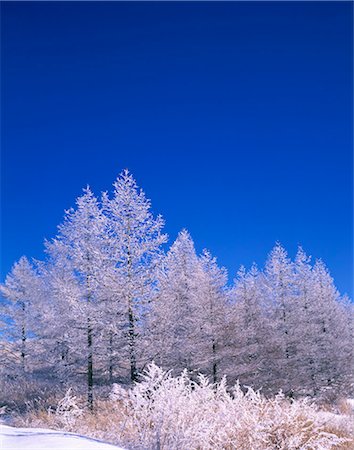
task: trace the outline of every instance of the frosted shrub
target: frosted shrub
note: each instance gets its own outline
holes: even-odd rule
[[[127,397],[127,391],[120,385],[116,383],[115,382],[112,386],[111,393],[110,391],[109,399],[113,401],[113,402],[122,401],[126,399]]]
[[[77,398],[71,394],[73,389],[69,388],[65,395],[59,402],[54,412],[55,416],[59,423],[67,429],[72,429],[75,425],[77,421],[83,414],[83,409],[78,406],[77,402]]]
[[[330,449],[346,441],[333,433],[326,432],[315,407],[305,400],[290,402],[281,394],[270,400],[249,388],[245,394],[238,385],[228,392],[225,378],[217,385],[210,383],[206,377],[200,375],[196,381],[191,380],[186,370],[177,378],[152,363],[142,377],[142,381],[123,394],[120,389],[116,398],[122,403],[125,415],[123,437],[126,445],[133,449],[190,450],[197,449],[210,450],[225,449],[264,450],[285,449],[320,450]]]

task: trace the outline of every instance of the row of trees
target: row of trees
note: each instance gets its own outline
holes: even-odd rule
[[[241,383],[273,393],[282,388],[286,393],[320,395],[325,389],[347,389],[351,384],[351,367],[353,360],[353,344],[352,305],[348,298],[340,296],[323,262],[317,260],[314,265],[300,247],[293,262],[281,245],[276,243],[262,272],[254,266],[248,271],[241,267],[233,284],[229,286],[225,269],[218,267],[216,260],[207,250],[198,257],[190,234],[183,229],[166,254],[163,247],[168,238],[163,232],[163,219],[152,215],[150,203],[127,170],[115,181],[112,195],[104,193],[99,201],[87,187],[77,200],[75,209],[68,210],[55,238],[45,243],[46,261],[29,261],[24,256],[17,262],[1,287],[2,296],[1,364],[5,375],[32,374],[56,377],[64,383],[86,378],[88,403],[93,406],[93,382],[136,381],[139,371],[153,360],[165,369],[201,371],[217,382],[225,373],[232,382],[239,378]]]

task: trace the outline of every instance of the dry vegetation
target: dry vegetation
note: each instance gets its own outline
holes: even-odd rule
[[[123,446],[130,449],[161,450],[193,449],[208,450],[228,449],[249,450],[301,449],[305,450],[348,449],[354,448],[353,431],[353,412],[351,406],[343,400],[331,411],[320,410],[307,399],[290,401],[280,394],[272,399],[268,399],[251,389],[244,393],[238,385],[228,390],[225,380],[217,385],[210,384],[206,378],[201,376],[196,380],[192,380],[185,371],[178,377],[173,377],[156,366],[151,364],[140,383],[127,391],[116,384],[108,397],[96,401],[94,413],[86,410],[83,396],[75,396],[70,388],[60,400],[60,395],[35,397],[27,403],[26,410],[18,406],[17,413],[12,415],[13,425],[28,427],[42,427],[65,430],[90,436]],[[27,394],[33,393],[34,387],[26,386]],[[17,402],[13,394],[12,407]]]

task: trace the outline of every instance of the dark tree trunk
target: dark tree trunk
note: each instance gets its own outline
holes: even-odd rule
[[[216,344],[214,339],[213,341],[212,347],[213,355],[213,383],[215,384],[217,381],[217,370],[216,353]]]
[[[25,328],[26,327],[22,326],[21,335],[22,333],[21,342],[22,340],[21,349],[21,363],[23,372],[26,372],[26,366],[25,362],[26,352],[25,350],[26,346],[26,335]]]
[[[25,321],[25,317],[26,311],[25,304],[23,301],[22,305],[23,319],[23,321],[21,329],[21,363],[23,372],[26,372],[26,343],[27,337],[26,332]]]
[[[112,383],[113,379],[113,335],[112,331],[110,331],[109,338],[109,382]]]
[[[134,317],[133,312],[131,307],[129,307],[129,345],[130,367],[130,377],[132,382],[136,381],[137,377],[136,359],[135,350],[135,330]]]
[[[87,344],[88,348],[87,365],[87,396],[88,406],[91,411],[93,410],[93,365],[92,342],[92,330],[90,318],[88,318],[87,321]]]

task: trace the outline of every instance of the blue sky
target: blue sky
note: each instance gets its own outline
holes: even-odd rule
[[[2,179],[2,278],[21,254],[43,258],[43,239],[53,237],[65,209],[72,205],[87,182],[96,193],[109,188],[120,171],[127,166],[152,201],[153,209],[164,216],[171,243],[181,228],[186,227],[192,234],[198,250],[208,247],[233,278],[240,264],[263,263],[276,240],[282,241],[292,257],[300,243],[309,254],[326,261],[340,290],[352,294],[352,227],[353,223],[352,166],[352,7],[352,2],[204,2],[129,2],[2,2],[2,121],[1,145]]]

